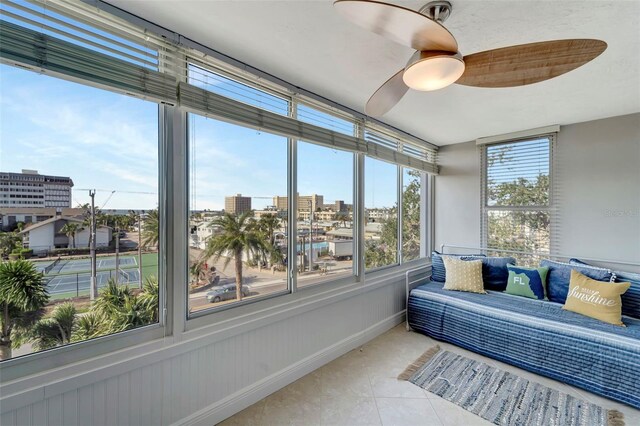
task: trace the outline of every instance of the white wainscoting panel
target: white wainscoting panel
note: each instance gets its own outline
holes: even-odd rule
[[[263,324],[248,331],[239,333],[207,345],[197,344],[203,337],[178,343],[182,345],[193,345],[193,349],[159,359],[155,354],[147,365],[136,358],[136,367],[130,369],[109,367],[118,373],[89,384],[80,374],[71,384],[78,382],[79,388],[69,387],[68,379],[56,389],[56,383],[43,384],[43,398],[34,402],[30,400],[21,407],[19,395],[11,395],[11,408],[5,412],[0,404],[0,422],[3,426],[34,425],[69,426],[76,425],[83,426],[200,424],[212,425],[218,422],[352,349],[357,347],[404,320],[405,296],[404,274],[392,274],[383,284],[330,304],[321,304],[293,317]]]

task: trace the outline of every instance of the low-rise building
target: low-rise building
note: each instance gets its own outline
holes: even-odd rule
[[[23,247],[32,249],[34,253],[43,253],[58,248],[88,248],[90,239],[90,226],[83,226],[84,220],[67,216],[56,216],[44,221],[32,224],[19,233],[23,239]],[[96,226],[96,247],[104,247],[109,246],[112,238],[112,228],[105,226]],[[63,227],[69,223],[74,223],[80,225],[75,236],[69,236],[62,232]]]
[[[63,216],[78,217],[86,214],[86,210],[81,208],[52,208],[30,207],[0,207],[0,229],[7,231],[13,230],[18,223],[23,223],[26,227],[30,224],[44,221],[52,218],[58,215]]]

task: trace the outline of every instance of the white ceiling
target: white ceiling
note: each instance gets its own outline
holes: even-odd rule
[[[457,39],[462,53],[467,54],[510,45],[565,38],[596,38],[608,42],[608,48],[600,57],[580,68],[551,80],[518,88],[486,89],[454,85],[436,92],[410,92],[381,120],[438,145],[468,141],[477,138],[554,124],[562,125],[640,111],[640,1],[538,1],[485,1],[453,0],[453,13],[445,25]],[[362,112],[365,102],[380,85],[403,66],[413,51],[349,23],[333,9],[331,1],[269,1],[107,0],[114,5],[294,84]],[[417,11],[427,0],[396,3]]]

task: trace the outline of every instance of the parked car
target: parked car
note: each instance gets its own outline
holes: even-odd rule
[[[210,291],[206,295],[208,301],[212,303],[221,302],[219,301],[227,300],[236,299],[236,284],[227,284],[225,285],[212,287]],[[243,285],[241,289],[243,297],[247,297],[250,293],[250,290],[248,286]]]

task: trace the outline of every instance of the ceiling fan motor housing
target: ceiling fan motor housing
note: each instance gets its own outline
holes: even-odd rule
[[[437,1],[433,1],[428,3],[421,8],[420,8],[418,12],[424,15],[437,22],[442,23],[448,19],[451,14],[452,10],[452,6],[450,2],[446,1],[439,0]]]

